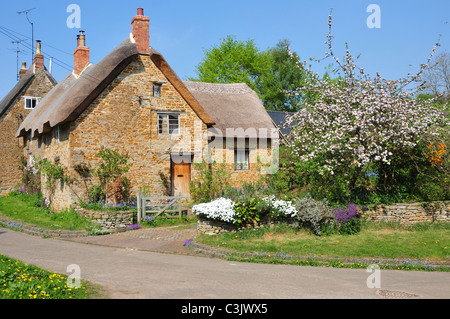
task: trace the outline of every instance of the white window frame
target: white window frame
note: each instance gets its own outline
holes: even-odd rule
[[[56,126],[55,128],[54,126],[55,134],[54,132],[55,136],[55,139],[57,144],[59,144],[60,140],[60,126]]]
[[[32,110],[37,107],[40,102],[41,98],[40,97],[24,96],[24,108],[27,110]],[[36,101],[35,106],[33,107],[28,107],[27,105],[27,101]]]
[[[159,112],[158,114],[157,112],[157,125],[158,135],[180,135],[181,131],[180,113],[163,112]],[[175,133],[170,133],[170,121],[169,117],[172,116],[176,116],[178,121],[177,120],[177,124],[178,128],[175,130]],[[167,126],[165,127],[161,127],[160,120],[161,117],[166,117],[167,119]]]
[[[250,149],[245,149],[241,148],[243,149],[234,149],[235,167],[235,171],[246,171],[250,170]],[[239,161],[238,158],[238,153],[240,153],[240,152],[244,153],[244,161]]]

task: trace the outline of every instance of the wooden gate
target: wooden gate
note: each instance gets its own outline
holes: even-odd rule
[[[137,220],[138,224],[148,216],[155,218],[163,216],[166,218],[177,218],[182,219],[184,209],[183,208],[183,199],[188,197],[182,195],[176,196],[156,196],[146,197],[139,193],[138,192],[137,199]]]

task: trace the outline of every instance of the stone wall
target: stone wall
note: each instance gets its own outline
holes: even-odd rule
[[[400,203],[387,206],[382,205],[370,210],[366,209],[361,210],[366,217],[368,221],[372,221],[377,222],[381,221],[392,222],[396,222],[404,224],[412,224],[420,222],[445,222],[450,221],[450,201],[445,201],[443,202],[421,203]]]
[[[80,214],[87,219],[92,221],[100,226],[102,230],[114,232],[115,231],[126,231],[127,227],[128,226],[133,224],[133,212],[129,211],[94,211],[85,209],[80,207],[76,205],[73,205],[74,209]]]
[[[387,206],[380,206],[375,209],[359,209],[367,221],[376,222],[393,222],[407,225],[411,225],[422,222],[450,222],[450,201],[443,202],[421,203],[400,203]],[[232,224],[214,220],[202,218],[199,215],[197,229],[200,233],[210,235],[215,235],[223,233],[236,231],[236,227]],[[248,227],[256,229],[267,226],[271,227],[280,222],[288,223],[294,226],[298,226],[298,221],[288,219],[276,222],[272,220],[262,220],[259,224]]]
[[[235,225],[228,223],[210,219],[203,218],[199,216],[198,217],[197,231],[203,234],[210,235],[215,235],[223,233],[232,232],[236,231],[237,229]],[[242,229],[246,228],[251,229],[258,229],[264,227],[273,227],[280,223],[285,223],[294,227],[296,227],[300,224],[296,220],[288,218],[281,220],[276,221],[272,219],[266,218],[267,219],[262,218],[261,221],[255,224],[244,227]]]

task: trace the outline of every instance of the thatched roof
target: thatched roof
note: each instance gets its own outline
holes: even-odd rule
[[[35,136],[45,133],[55,126],[74,121],[95,99],[125,68],[139,53],[135,43],[131,36],[117,47],[101,61],[97,64],[90,64],[78,77],[72,72],[42,99],[38,106],[28,115],[20,127],[16,135],[18,137],[23,136],[30,132]],[[189,92],[175,73],[170,67],[161,54],[150,48],[150,56],[155,64],[189,104],[203,121],[208,125],[212,125],[213,122],[208,115]]]
[[[271,118],[266,111],[258,95],[246,83],[224,84],[186,81],[183,83],[187,88],[215,122],[214,129],[210,131],[210,135],[226,137],[248,137],[252,138],[265,137],[279,137],[277,136],[272,136],[273,131],[276,130]]]
[[[29,86],[36,76],[36,72],[43,72],[44,74],[54,86],[58,83],[57,82],[50,73],[46,70],[42,70],[38,68],[35,68],[34,63],[27,71],[22,78],[18,81],[14,87],[0,102],[0,118],[5,113],[19,96],[23,93],[25,89]]]

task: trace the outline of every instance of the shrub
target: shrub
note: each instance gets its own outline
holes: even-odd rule
[[[92,185],[88,190],[88,196],[89,202],[96,203],[98,203],[102,201],[105,201],[106,197],[106,195],[101,186],[99,185]]]
[[[357,233],[361,230],[362,222],[360,215],[357,210],[356,206],[350,203],[346,208],[340,207],[333,211],[338,232],[341,234],[353,234]]]
[[[191,198],[194,203],[203,203],[212,201],[223,196],[223,192],[228,184],[230,173],[227,171],[225,163],[218,164],[215,162],[210,164],[203,160],[202,163],[194,163],[194,165],[198,171],[198,177],[190,183],[190,190]]]
[[[267,204],[271,212],[271,216],[275,218],[276,219],[282,217],[290,217],[292,218],[297,217],[298,212],[293,202],[292,201],[288,201],[277,199],[276,199],[274,195],[266,197],[265,197],[261,200]]]
[[[333,217],[331,213],[330,209],[326,201],[321,201],[315,200],[308,194],[302,198],[297,200],[295,205],[297,212],[297,217],[300,223],[310,228],[314,234],[318,235],[318,236],[322,235],[322,227],[326,225]]]

